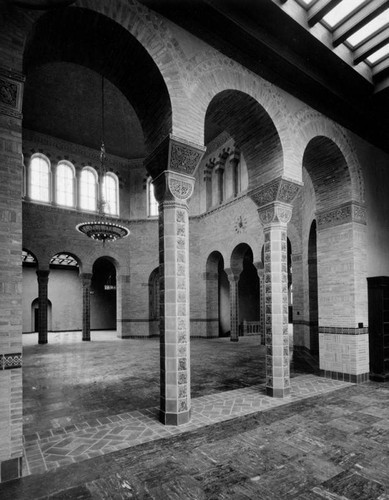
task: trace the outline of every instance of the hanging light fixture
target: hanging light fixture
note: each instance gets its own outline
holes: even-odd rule
[[[129,229],[110,220],[106,217],[107,212],[105,208],[108,204],[108,197],[106,192],[103,192],[107,190],[105,178],[106,171],[105,168],[105,159],[106,155],[104,137],[105,126],[104,105],[104,78],[102,75],[101,94],[101,104],[102,116],[100,158],[100,166],[99,177],[103,183],[103,188],[100,193],[101,197],[98,201],[98,218],[93,221],[82,222],[76,226],[76,229],[83,234],[94,240],[103,242],[103,244],[107,241],[113,241],[127,237],[130,233]]]

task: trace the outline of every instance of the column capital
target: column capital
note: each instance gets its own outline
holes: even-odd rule
[[[91,273],[80,273],[79,276],[83,283],[87,283],[91,281],[93,276],[93,274]]]
[[[292,214],[292,205],[284,203],[278,202],[272,202],[258,209],[258,213],[262,224],[267,228],[274,224],[278,224],[285,225],[290,221]]]
[[[44,282],[46,280],[47,282],[50,272],[50,270],[37,270],[36,272],[38,279],[38,281]]]
[[[194,177],[185,174],[169,171],[163,171],[153,182],[155,189],[155,197],[159,203],[168,202],[176,202],[184,204],[189,200],[193,193],[195,181]]]
[[[301,189],[302,183],[282,177],[279,177],[266,184],[254,189],[248,193],[250,197],[259,208],[265,207],[268,204],[274,202],[280,202],[286,204],[292,204]]]
[[[154,151],[145,159],[144,164],[148,172],[154,179],[167,170],[192,176],[197,168],[205,152],[206,147],[191,142],[170,134],[164,138]]]
[[[227,275],[228,279],[230,283],[234,282],[238,282],[240,277],[240,275],[235,273],[235,272],[230,268],[223,269]]]

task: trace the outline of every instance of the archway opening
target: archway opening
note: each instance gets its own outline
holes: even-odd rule
[[[54,255],[50,261],[50,272],[48,282],[48,297],[52,304],[52,326],[48,328],[51,331],[63,332],[80,330],[82,323],[82,297],[81,286],[79,278],[79,259],[74,254],[66,252],[62,252]]]
[[[253,253],[250,247],[248,248],[243,257],[243,268],[240,274],[238,286],[239,294],[239,312],[240,324],[244,326],[244,322],[260,322],[260,288],[257,270],[253,264]]]
[[[310,330],[309,341],[309,348],[311,353],[317,355],[319,351],[319,338],[318,329],[319,325],[318,321],[319,317],[318,312],[318,281],[317,258],[317,239],[316,220],[313,220],[310,228],[308,244],[308,269],[309,291],[309,326]]]
[[[38,293],[38,285],[36,272],[38,269],[38,262],[36,258],[29,250],[23,249],[22,254],[22,309],[23,320],[22,333],[31,333],[36,331],[37,322],[35,324],[35,310],[38,306],[34,304]],[[34,310],[31,309],[34,305]]]
[[[95,261],[93,268],[93,272],[91,284],[90,319],[91,330],[116,330],[116,310],[117,306],[116,285],[116,269],[114,265],[108,258],[101,257]]]
[[[215,96],[211,101],[208,107],[205,119],[205,145],[224,132],[234,139],[236,147],[242,152],[247,165],[248,179],[248,189],[253,188],[261,184],[267,176],[281,175],[283,167],[283,153],[280,139],[276,127],[267,112],[254,98],[243,92],[235,90],[224,90]]]

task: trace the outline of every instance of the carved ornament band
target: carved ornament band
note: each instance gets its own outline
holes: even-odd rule
[[[158,145],[154,152],[145,159],[145,166],[150,175],[155,178],[164,171],[167,170],[188,175],[193,175],[203,156],[206,148],[174,136],[170,134]]]
[[[280,177],[272,181],[267,184],[253,190],[249,194],[250,198],[255,202],[258,207],[263,207],[263,206],[276,201],[289,204],[293,203],[301,188],[302,184]]]
[[[22,106],[23,84],[25,79],[23,75],[0,68],[0,114],[7,115],[16,118],[22,118]]]
[[[366,208],[359,204],[353,202],[346,204],[325,212],[321,212],[317,214],[317,218],[318,230],[323,229],[351,222],[356,222],[361,224],[366,225]]]
[[[10,369],[21,368],[22,366],[22,354],[20,353],[9,353],[7,354],[0,354],[0,370],[5,370]]]

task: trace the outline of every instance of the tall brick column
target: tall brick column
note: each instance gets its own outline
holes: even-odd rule
[[[0,483],[20,477],[22,472],[22,300],[22,263],[21,259],[22,243],[22,201],[21,197],[22,175],[22,133],[21,108],[24,76],[0,68],[0,175],[2,188],[0,192],[0,222],[2,238],[0,244],[0,309],[1,313],[0,332]]]
[[[49,270],[36,270],[38,282],[38,344],[46,344],[48,341],[48,290]]]
[[[83,303],[82,326],[82,341],[91,341],[90,330],[90,297],[92,274],[90,273],[81,273],[80,277],[82,281],[82,291]]]
[[[249,194],[258,207],[259,216],[264,228],[264,235],[265,239],[264,250],[265,311],[266,376],[266,389],[268,395],[276,397],[286,397],[290,392],[289,346],[288,325],[288,292],[287,259],[287,223],[291,220],[292,210],[292,203],[300,188],[299,185],[282,178],[279,178]]]
[[[239,281],[239,276],[233,273],[231,269],[224,269],[228,277],[230,289],[230,341],[234,342],[238,342],[239,338],[239,291],[238,287]]]
[[[167,425],[178,425],[187,423],[190,419],[191,404],[190,395],[190,334],[189,281],[189,219],[187,202],[193,193],[194,183],[193,174],[204,152],[199,147],[169,136],[146,161],[146,167],[153,178],[156,198],[159,204],[159,225],[160,283],[160,365],[161,369],[160,418],[161,422]]]
[[[367,250],[366,209],[356,202],[349,202],[317,215],[317,255],[319,323],[319,358],[321,374],[327,377],[359,383],[369,379],[369,362],[367,284]]]

